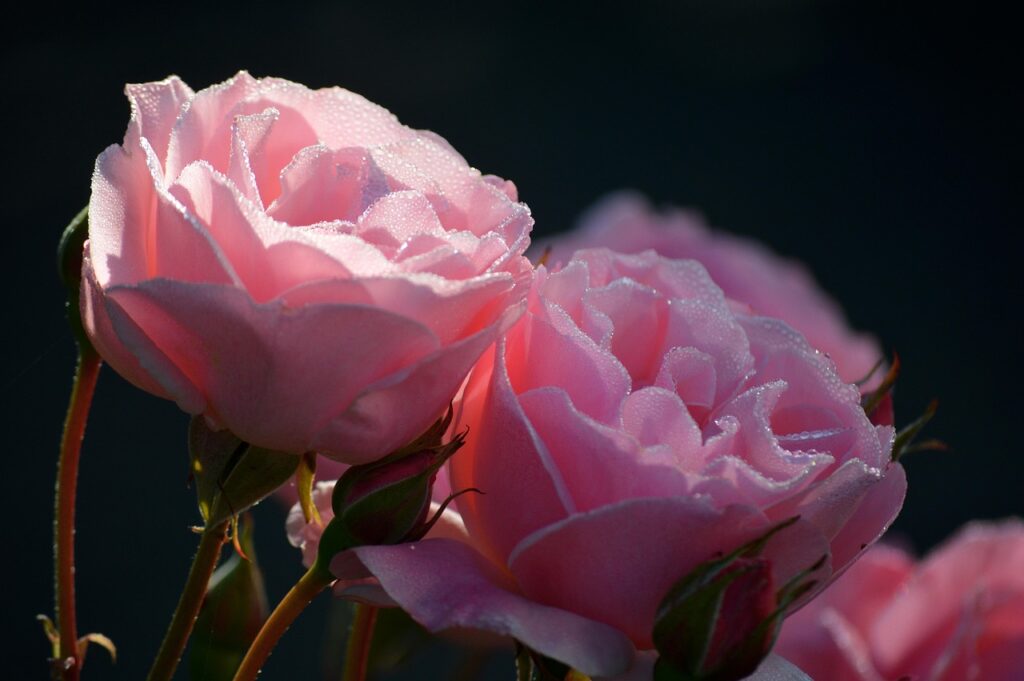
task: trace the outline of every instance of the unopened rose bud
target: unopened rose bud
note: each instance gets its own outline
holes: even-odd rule
[[[656,618],[653,639],[660,656],[655,668],[655,681],[737,681],[753,674],[771,650],[788,607],[815,584],[810,575],[821,567],[821,560],[780,588],[775,585],[771,561],[759,555],[766,541],[774,534],[792,523],[787,522],[729,555],[704,562],[679,580],[662,601]]]
[[[433,486],[438,470],[462,446],[463,436],[457,436],[442,446],[439,432],[433,442],[424,442],[422,438],[415,443],[416,449],[407,448],[373,463],[351,467],[345,471],[335,486],[332,498],[334,517],[323,531],[317,560],[325,567],[338,552],[357,546],[395,544],[422,538],[434,520],[429,513]]]

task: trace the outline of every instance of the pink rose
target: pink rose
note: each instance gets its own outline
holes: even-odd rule
[[[436,539],[394,547],[363,547],[354,551],[391,598],[430,629],[479,628],[513,636],[535,650],[600,678],[624,673],[638,650],[650,649],[656,608],[673,584],[703,562],[732,551],[796,515],[801,520],[772,537],[764,552],[776,587],[828,555],[819,580],[841,571],[883,532],[901,507],[906,487],[903,468],[889,461],[894,429],[870,424],[861,407],[858,390],[839,379],[831,362],[782,321],[735,312],[699,262],[599,250],[580,250],[564,268],[550,273],[539,268],[526,314],[479,363],[465,388],[461,425],[470,427],[465,447],[448,463],[452,490],[476,487],[485,493],[462,495],[457,501],[467,532],[462,541]]]
[[[533,269],[523,256],[533,219],[511,183],[475,171],[440,136],[404,127],[386,110],[340,88],[313,90],[281,79],[255,79],[243,71],[227,82],[195,93],[177,78],[126,87],[133,111],[123,145],[110,146],[96,161],[83,275],[82,311],[86,329],[102,357],[131,382],[257,445],[291,452],[320,451],[351,464],[371,460],[411,440],[440,415],[481,353],[518,315]]]
[[[816,679],[835,681],[894,681],[905,677],[920,681],[1016,681],[1024,677],[1024,523],[1017,519],[998,523],[973,523],[917,565],[904,551],[885,546],[875,546],[837,582],[814,601],[787,620],[775,650]]]
[[[799,263],[781,258],[756,241],[708,229],[698,214],[676,210],[658,214],[641,195],[619,192],[600,201],[583,216],[577,229],[551,241],[550,263],[565,262],[577,248],[605,247],[624,253],[637,253],[651,248],[665,257],[693,259],[701,262],[716,283],[734,303],[754,314],[781,319],[804,335],[811,346],[829,355],[845,383],[864,379],[883,355],[877,341],[869,336],[851,331],[838,305],[821,290],[808,271]],[[882,376],[876,373],[875,382]]]

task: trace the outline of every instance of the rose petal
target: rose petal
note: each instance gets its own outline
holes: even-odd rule
[[[513,637],[532,649],[562,662],[590,676],[600,677],[613,676],[624,672],[630,667],[634,652],[628,640],[615,629],[572,613],[542,605],[516,594],[495,567],[466,545],[453,540],[435,539],[406,545],[361,547],[353,550],[391,597],[416,620],[434,632],[456,627],[479,629]]]
[[[556,388],[541,388],[519,395],[519,401],[523,412],[549,453],[563,480],[575,510],[586,511],[625,499],[642,497],[685,495],[689,490],[688,480],[677,468],[676,454],[668,447],[643,450],[639,442],[625,434],[591,419],[575,409],[565,392]],[[638,402],[652,402],[642,391],[627,398],[627,418],[633,418]],[[657,424],[666,428],[682,425],[669,423]],[[695,434],[699,447],[699,431]]]
[[[453,400],[465,377],[485,350],[521,314],[521,308],[509,307],[498,321],[468,337],[441,348],[367,386],[349,407],[325,422],[312,447],[355,464],[368,462],[411,441],[441,416],[446,406]],[[439,411],[436,405],[445,405]],[[342,448],[334,442],[343,442]],[[404,323],[413,324],[407,318]]]
[[[161,81],[126,85],[125,92],[130,102],[132,111],[128,134],[135,140],[126,139],[125,147],[129,148],[141,138],[146,138],[153,149],[158,160],[161,171],[165,160],[171,131],[181,109],[194,95],[193,90],[176,76],[171,76]]]
[[[475,487],[485,493],[462,495],[456,502],[479,549],[497,562],[503,562],[520,538],[550,523],[566,517],[572,502],[554,462],[522,411],[504,368],[503,358],[509,340],[505,339],[484,354],[474,369],[466,387],[459,427],[467,427],[472,434],[449,464],[452,488],[457,490]]]
[[[347,305],[312,305],[293,311],[278,303],[257,305],[244,292],[229,287],[156,280],[108,290],[108,297],[119,304],[141,328],[160,328],[159,349],[194,385],[201,385],[214,416],[244,440],[270,448],[299,453],[315,449],[334,452],[348,445],[339,441],[324,442],[319,434],[329,420],[349,407],[366,386],[429,355],[439,345],[431,332],[415,322],[378,309]],[[143,348],[133,347],[143,361],[153,356]]]
[[[627,500],[551,524],[524,539],[510,555],[508,565],[526,597],[613,625],[623,630],[640,649],[652,648],[651,633],[658,604],[674,583],[703,561],[727,553],[763,533],[769,528],[763,516],[753,507],[730,506],[722,511],[688,497]],[[776,562],[783,561],[774,575],[781,585],[792,573],[797,564],[804,570],[828,552],[822,539],[810,540],[814,533],[806,527],[793,527],[782,532],[773,542],[788,549],[790,555],[774,554]],[[786,532],[799,533],[800,540],[785,544]]]

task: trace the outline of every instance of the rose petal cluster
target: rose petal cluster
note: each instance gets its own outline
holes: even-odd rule
[[[658,213],[639,193],[619,192],[599,201],[584,214],[577,228],[546,243],[552,248],[549,263],[566,262],[576,249],[604,247],[623,253],[637,253],[650,249],[670,258],[694,259],[700,262],[734,305],[753,314],[781,319],[801,333],[813,347],[829,355],[843,381],[856,382],[865,378],[883,355],[877,340],[866,334],[851,330],[839,305],[823,292],[810,273],[801,263],[782,258],[757,241],[709,229],[698,213],[676,209]]]
[[[437,134],[409,129],[384,109],[340,87],[316,90],[277,78],[257,79],[243,72],[223,83],[195,93],[178,78],[126,87],[132,113],[123,144],[106,149],[96,160],[83,269],[82,317],[90,339],[106,361],[132,383],[258,446],[296,453],[315,450],[350,464],[372,460],[413,439],[442,414],[477,358],[520,313],[533,268],[524,257],[533,220],[510,182],[478,173]]]
[[[771,538],[764,550],[775,584],[782,584],[826,558],[816,576],[821,584],[840,572],[881,535],[901,507],[906,484],[902,466],[890,461],[893,428],[873,425],[862,411],[858,389],[842,380],[831,360],[785,322],[737,310],[699,262],[664,258],[651,251],[633,255],[594,249],[579,251],[559,270],[538,269],[525,315],[476,366],[462,396],[460,423],[470,428],[465,447],[449,463],[451,489],[479,488],[456,501],[467,531],[462,540],[434,539],[393,547],[362,547],[354,551],[388,595],[428,628],[470,627],[506,634],[591,676],[610,677],[627,672],[638,650],[650,650],[656,609],[671,586],[703,562],[726,554],[798,515],[799,520]]]
[[[820,596],[790,618],[784,626],[775,650],[816,679],[840,681],[884,681],[907,678],[923,681],[1008,681],[1020,679],[1024,664],[1024,521],[1011,520],[998,523],[971,523],[918,564],[906,551],[883,545],[876,546]]]

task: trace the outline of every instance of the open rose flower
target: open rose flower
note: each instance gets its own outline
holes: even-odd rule
[[[523,256],[532,220],[511,183],[475,171],[440,136],[404,127],[385,109],[341,88],[314,90],[281,79],[256,79],[243,72],[226,82],[195,93],[177,78],[126,87],[133,112],[123,144],[107,148],[96,161],[83,272],[82,315],[89,337],[106,361],[131,382],[259,446],[293,452],[316,450],[349,463],[366,462],[408,442],[441,415],[476,359],[520,312],[532,269]]]
[[[637,253],[651,249],[666,257],[698,260],[734,304],[755,314],[781,319],[801,333],[813,347],[829,355],[843,380],[852,383],[865,378],[883,355],[877,341],[869,336],[851,331],[838,305],[822,291],[808,271],[799,263],[781,258],[756,241],[708,229],[697,214],[679,210],[657,213],[641,195],[620,192],[600,201],[584,215],[578,228],[551,241],[552,251],[549,260],[552,264],[565,261],[579,248],[606,247],[622,253]],[[876,373],[875,382],[882,377]]]
[[[907,677],[916,681],[1014,681],[1024,678],[1024,523],[1016,519],[999,523],[973,523],[917,565],[904,551],[886,546],[876,546],[816,600],[790,618],[784,626],[775,650],[815,678],[836,681],[893,681]]]
[[[672,586],[703,562],[730,552],[796,515],[800,520],[772,537],[764,551],[774,585],[780,585],[827,556],[817,575],[819,586],[847,566],[885,530],[901,506],[905,491],[904,469],[890,461],[893,428],[871,424],[862,410],[857,389],[839,379],[832,362],[783,321],[737,312],[698,262],[596,250],[579,251],[564,267],[551,273],[539,268],[526,315],[481,360],[464,390],[461,423],[470,427],[465,447],[448,463],[452,490],[479,489],[456,500],[467,531],[462,540],[434,539],[393,547],[362,547],[354,552],[389,596],[429,629],[477,628],[508,635],[591,676],[611,677],[630,669],[636,650],[650,650],[657,606]]]

